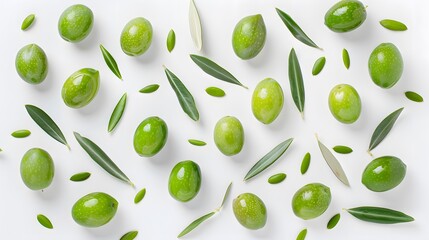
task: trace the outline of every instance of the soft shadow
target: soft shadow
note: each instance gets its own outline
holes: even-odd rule
[[[150,161],[151,164],[159,166],[164,166],[168,164],[172,164],[172,163],[177,161],[177,151],[175,151],[176,142],[175,137],[171,132],[170,134],[169,132],[167,141],[164,147],[159,153],[152,157],[144,159],[142,160]]]
[[[80,109],[72,109],[74,110],[80,114],[84,116],[94,115],[98,115],[96,114],[103,109],[102,105],[106,103],[107,95],[107,89],[102,87],[103,83],[102,84],[103,79],[100,79],[100,85],[101,85],[97,94],[91,102],[86,106]],[[111,106],[112,112],[114,108],[116,103]]]
[[[81,51],[87,51],[93,48],[98,46],[100,43],[100,32],[97,24],[94,24],[93,28],[88,36],[80,42],[76,43],[69,43],[71,44]]]
[[[337,34],[339,33],[331,33],[333,34],[341,36],[344,40],[346,40],[350,42],[355,42],[360,44],[365,45],[361,43],[369,43],[374,39],[372,38],[377,36],[374,32],[374,27],[372,23],[371,15],[368,15],[368,17],[363,24],[356,29],[350,32],[343,33]]]
[[[126,226],[124,226],[125,220],[124,215],[122,211],[118,211],[114,218],[108,223],[105,225],[101,227],[97,228],[84,228],[87,233],[95,237],[96,238],[100,238],[107,239],[118,234],[118,229],[122,229]]]
[[[259,54],[254,58],[248,60],[244,60],[248,65],[249,66],[253,68],[261,68],[265,66],[266,64],[270,62],[270,57],[272,57],[273,56],[272,51],[272,49],[274,45],[269,42],[269,40],[268,38],[265,44],[265,45]]]
[[[163,49],[162,46],[159,46],[160,42],[164,43],[164,41],[160,40],[158,35],[155,31],[152,36],[152,40],[151,44],[149,48],[146,52],[139,56],[129,56],[131,57],[137,61],[141,63],[145,64],[153,62],[156,62],[156,60],[159,55],[158,53],[160,49]]]

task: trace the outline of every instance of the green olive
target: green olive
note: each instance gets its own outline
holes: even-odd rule
[[[332,114],[337,120],[343,123],[348,124],[354,123],[359,118],[361,111],[361,101],[359,95],[355,89],[351,86],[347,84],[339,84],[332,89],[329,95],[329,107]]]
[[[157,154],[163,148],[167,141],[168,134],[168,130],[167,125],[161,118],[157,117],[148,117],[140,123],[135,132],[134,137],[134,148],[137,153],[141,156],[147,157],[151,157]]]
[[[81,108],[89,104],[94,98],[97,95],[99,87],[99,73],[97,70],[89,68],[85,68],[77,71],[70,76],[64,83],[62,90],[62,96],[64,103],[68,106],[72,108]]]
[[[254,194],[250,193],[243,193],[233,200],[233,211],[236,218],[240,224],[246,228],[253,230],[256,230],[264,227],[266,223],[267,219],[267,211],[264,203],[259,197]]]
[[[348,32],[353,30],[357,28],[365,22],[367,15],[366,8],[360,1],[356,0],[341,0],[330,8],[325,15],[325,24],[330,30],[341,33],[344,32]]]
[[[65,40],[69,42],[73,42],[74,43],[79,42],[86,38],[90,33],[92,29],[93,25],[93,18],[94,20],[93,12],[86,6],[81,4],[77,4],[69,7],[62,13],[59,19],[58,24],[58,30],[61,37]]]
[[[241,123],[236,117],[226,116],[219,120],[216,125],[214,131],[214,141],[217,147],[224,155],[229,156],[236,155],[241,151],[244,144],[244,131],[243,127]]]
[[[22,79],[28,83],[33,84],[38,84],[44,81],[48,73],[48,62],[47,57],[45,53],[42,48],[35,44],[29,44],[20,49],[16,56],[15,63],[16,70],[19,75]]]
[[[168,186],[169,192],[172,197],[177,200],[183,202],[187,202],[193,199],[198,193],[200,189],[201,183],[201,173],[200,168],[198,164],[192,161],[188,160],[189,161],[182,161],[175,165],[170,174]]]
[[[262,15],[258,14],[256,15],[248,16],[240,20],[235,27],[232,38],[232,45],[235,53],[240,59],[247,60],[256,57],[260,53],[263,48],[265,44],[266,34],[266,27]]]
[[[370,190],[376,192],[382,192],[390,190],[394,188],[400,184],[404,178],[406,174],[406,166],[399,158],[391,156],[386,156],[375,159],[368,164],[364,171],[362,175],[362,183]]]
[[[47,188],[52,182],[54,175],[55,170],[53,161],[49,153],[42,149],[38,148],[32,148],[25,153],[21,161],[20,170],[22,179],[25,185],[32,190],[41,190]]]
[[[81,198],[73,205],[72,210],[72,216],[75,222],[82,226],[92,228],[99,227],[104,225],[108,223],[115,215],[118,207],[118,203],[116,199],[109,195],[105,193],[99,192],[95,192],[86,195]]]
[[[374,49],[370,56],[368,63],[369,72],[372,79],[375,84],[382,88],[391,88],[398,82],[402,75],[403,71],[403,61],[402,56],[398,48],[394,44],[390,43],[382,43]]]
[[[259,83],[256,87],[253,93],[252,100],[252,110],[255,117],[261,122],[265,124],[269,124],[273,122],[278,116],[283,108],[284,100],[283,90],[277,81],[271,78],[266,78]]]
[[[313,219],[321,215],[326,211],[330,204],[331,200],[331,195],[330,188],[322,184],[318,183],[312,183],[306,185],[298,190],[293,197],[292,202],[292,208],[295,215],[305,220]]]
[[[127,23],[123,29],[121,34],[120,41],[121,47],[124,53],[130,56],[137,56],[141,55],[146,52],[149,48],[152,41],[153,31],[151,23],[147,19],[140,17],[133,19]]]

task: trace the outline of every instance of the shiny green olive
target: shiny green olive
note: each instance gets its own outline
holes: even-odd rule
[[[122,31],[120,39],[121,49],[122,47],[123,52],[130,56],[137,56],[141,55],[146,52],[149,48],[152,41],[153,31],[151,23],[147,19],[140,17],[133,19],[126,24]]]
[[[235,27],[232,38],[232,43],[233,49],[236,55],[243,60],[247,60],[256,57],[260,53],[263,48],[265,44],[266,36],[266,27],[262,15],[258,14],[256,15],[248,16],[240,20]]]
[[[152,116],[154,117],[149,117],[142,121],[137,128],[134,134],[134,148],[137,153],[141,156],[147,157],[151,157],[157,154],[163,148],[167,141],[168,134],[168,130],[167,125],[161,118]]]
[[[292,208],[295,215],[305,220],[313,219],[321,215],[326,211],[330,204],[331,200],[331,195],[330,188],[322,184],[318,183],[312,183],[306,185],[298,190],[294,195],[292,201]]]
[[[256,87],[253,93],[252,100],[252,111],[254,116],[261,122],[265,124],[269,124],[273,122],[277,118],[281,111],[283,107],[284,99],[283,91],[281,87],[277,81],[271,78],[266,78],[259,83]]]
[[[339,33],[352,31],[362,25],[366,19],[367,15],[366,8],[360,1],[356,0],[341,0],[330,8],[325,15],[325,25],[331,30],[335,32],[339,32]]]
[[[108,223],[115,215],[117,211],[118,205],[118,201],[114,198],[106,193],[100,192],[96,192],[85,195],[81,198],[73,205],[72,210],[72,216],[75,222],[82,226],[92,228],[99,227],[104,225]]]
[[[267,211],[264,203],[259,197],[254,194],[250,193],[243,193],[233,200],[233,211],[236,218],[241,225],[248,229],[255,230],[262,228],[265,226],[267,219]]]
[[[361,102],[360,97],[356,90],[351,86],[347,84],[339,84],[332,89],[329,95],[329,107],[332,114],[337,120],[343,123],[348,124],[354,123],[359,118],[361,111]]]
[[[65,40],[69,42],[73,42],[74,43],[79,42],[86,38],[90,33],[92,29],[93,25],[93,18],[94,20],[93,12],[86,6],[81,4],[77,4],[71,6],[64,10],[59,19],[58,24],[58,30],[61,37]]]
[[[374,49],[369,58],[368,65],[369,71],[371,78],[375,84],[382,88],[390,88],[394,86],[400,79],[402,75],[403,71],[403,61],[402,56],[398,48],[394,44],[390,43],[382,43]]]
[[[188,160],[186,161],[182,161],[175,165],[170,174],[168,185],[168,189],[171,196],[175,199],[182,202],[187,202],[193,199],[198,193],[200,189],[201,183],[201,173],[199,165],[192,161]]]
[[[380,158],[375,159],[369,163],[363,172],[362,177],[362,183],[370,190],[376,192],[383,192],[388,191],[396,187],[401,183],[405,176],[407,167],[399,158],[391,156],[378,157]]]
[[[42,149],[38,148],[32,148],[25,153],[21,161],[20,169],[21,177],[25,185],[32,190],[41,190],[47,188],[52,182],[54,175],[55,167],[52,159],[48,152]]]
[[[15,63],[16,70],[19,75],[22,79],[28,83],[33,84],[38,84],[44,81],[48,73],[48,62],[47,57],[45,53],[42,48],[35,44],[29,44],[20,49],[16,56]]]
[[[244,144],[244,131],[243,127],[241,123],[237,118],[230,116],[226,116],[219,120],[216,125],[214,131],[214,141],[217,147],[224,155],[229,156],[236,155],[241,151]]]
[[[77,71],[70,76],[64,83],[62,90],[62,96],[64,103],[68,106],[72,108],[81,108],[89,104],[94,98],[97,95],[99,87],[99,73],[97,70],[89,68],[85,68]]]

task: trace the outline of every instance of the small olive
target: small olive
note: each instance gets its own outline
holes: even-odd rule
[[[219,120],[216,125],[214,131],[214,140],[217,147],[224,155],[229,156],[236,155],[241,151],[244,144],[244,131],[243,127],[241,123],[237,118],[230,116],[226,116]]]
[[[28,83],[33,84],[38,84],[44,81],[48,73],[48,62],[47,57],[45,53],[42,48],[35,44],[29,44],[20,49],[16,56],[15,63],[16,70],[19,75],[22,79]]]
[[[163,148],[167,141],[168,134],[168,130],[167,125],[161,118],[153,116],[154,117],[149,117],[142,121],[137,128],[134,135],[134,148],[137,153],[141,156],[147,157],[151,157],[157,154]]]
[[[86,195],[81,198],[73,205],[72,210],[72,216],[75,222],[82,226],[92,228],[99,227],[104,225],[108,223],[115,215],[118,207],[118,203],[116,199],[109,195],[105,193],[99,192],[95,192]]]
[[[267,211],[264,203],[259,197],[254,194],[250,193],[243,193],[233,200],[233,211],[236,218],[240,224],[246,228],[253,230],[256,230],[264,227],[266,223],[267,219]]]
[[[121,47],[124,53],[130,56],[137,56],[141,55],[146,52],[149,48],[152,41],[153,31],[151,23],[146,19],[142,17],[138,17],[133,19],[126,24],[123,29],[121,34],[120,41]]]
[[[94,20],[93,12],[86,6],[81,4],[77,4],[71,6],[64,10],[59,19],[58,24],[58,30],[61,37],[65,40],[69,42],[79,42],[86,38],[90,33],[92,29],[93,25],[93,18]]]
[[[339,84],[332,89],[329,95],[329,107],[332,114],[337,120],[343,123],[348,124],[354,123],[359,118],[361,111],[361,101],[359,95],[355,89],[351,86],[347,84]]]
[[[170,174],[168,186],[169,192],[172,197],[177,200],[183,202],[187,202],[193,199],[198,193],[200,189],[201,183],[201,173],[200,168],[198,164],[192,161],[188,160],[189,161],[182,161],[175,165]]]
[[[32,148],[25,153],[21,161],[20,170],[22,179],[25,185],[29,188],[33,190],[41,190],[47,188],[52,182],[54,175],[55,170],[53,161],[49,153],[42,149],[38,148]]]
[[[283,90],[277,81],[271,78],[267,78],[258,83],[253,93],[252,100],[252,110],[255,117],[261,122],[265,124],[269,124],[273,122],[278,116],[283,108],[284,100]]]
[[[85,68],[77,71],[70,76],[64,83],[62,90],[62,96],[64,103],[68,106],[72,108],[81,108],[89,104],[94,98],[97,95],[99,87],[99,71],[89,68]]]

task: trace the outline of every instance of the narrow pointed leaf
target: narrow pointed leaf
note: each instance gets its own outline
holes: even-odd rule
[[[305,240],[307,233],[307,229],[302,229],[304,230],[301,230],[299,234],[297,236],[296,240]]]
[[[368,150],[369,151],[373,150],[376,147],[381,143],[391,130],[393,127],[396,121],[400,115],[404,108],[400,108],[390,114],[384,119],[382,121],[376,128],[371,138],[371,139]]]
[[[188,142],[193,145],[196,146],[205,146],[207,143],[203,141],[195,139],[189,139]]]
[[[53,229],[53,225],[49,219],[50,218],[48,218],[42,214],[38,214],[37,217],[38,222],[43,226],[46,228],[51,229]]]
[[[350,60],[349,51],[348,53],[347,49],[343,49],[342,52],[343,63],[347,70],[348,69],[350,68]]]
[[[301,70],[299,62],[294,49],[292,49],[289,56],[289,79],[291,91],[292,96],[296,106],[303,116],[305,101],[305,95],[304,84]]]
[[[385,20],[381,20],[380,23],[383,27],[389,30],[396,31],[406,31],[408,29],[406,25],[403,23],[395,20],[387,19],[383,19]]]
[[[213,216],[216,212],[213,211],[195,220],[184,229],[178,236],[178,238],[185,236],[187,234],[193,230],[197,227],[202,223]]]
[[[228,186],[226,190],[220,206],[219,209],[219,210],[222,209],[228,197],[232,186],[232,181]]]
[[[108,126],[108,132],[112,132],[121,119],[126,106],[127,99],[127,95],[125,92],[115,107],[111,115]]]
[[[323,69],[325,65],[326,61],[326,58],[324,57],[319,57],[321,58],[317,59],[313,66],[312,73],[313,76],[315,76],[319,74]]]
[[[141,189],[137,194],[136,194],[134,199],[134,203],[137,204],[142,201],[146,194],[146,188]]]
[[[217,97],[221,97],[225,96],[225,91],[219,88],[215,87],[209,87],[205,89],[206,93],[210,95],[210,96]]]
[[[302,161],[300,170],[302,175],[306,173],[307,172],[310,165],[311,159],[311,155],[308,151],[304,156]]]
[[[79,182],[87,180],[91,175],[91,173],[87,172],[82,172],[80,173],[74,174],[74,175],[70,177],[70,180],[75,182]]]
[[[415,92],[411,91],[407,91],[406,93],[405,91],[405,96],[410,100],[416,102],[423,102],[424,100],[422,96]]]
[[[256,163],[249,171],[244,178],[244,182],[254,177],[263,171],[270,166],[280,158],[288,148],[294,139],[292,138],[289,139],[279,144],[269,152]]]
[[[340,220],[341,216],[339,212],[338,214],[334,215],[328,222],[327,225],[327,229],[332,229],[337,225]]]
[[[57,125],[47,113],[46,113],[41,109],[35,106],[31,105],[25,105],[25,107],[27,111],[30,116],[46,133],[59,142],[70,148],[63,134]]]
[[[17,130],[11,133],[11,137],[12,136],[16,138],[23,138],[27,137],[31,135],[31,131],[24,129],[22,130]]]
[[[160,86],[161,85],[155,84],[150,84],[152,85],[148,85],[139,90],[140,93],[152,93],[158,90]]]
[[[384,208],[378,207],[364,206],[350,209],[346,209],[346,211],[355,217],[363,221],[384,224],[392,224],[399,223],[410,222],[414,221],[414,218],[404,213],[395,210]]]
[[[181,106],[183,110],[189,117],[195,121],[199,121],[199,113],[198,111],[193,97],[186,87],[176,75],[166,68],[165,67],[165,72],[168,80],[171,86],[175,92]]]
[[[278,184],[282,182],[286,179],[287,175],[284,173],[280,173],[273,175],[268,179],[268,183],[273,184]]]
[[[122,240],[133,240],[137,237],[138,233],[138,231],[131,231],[126,233],[119,239]]]
[[[247,89],[247,87],[245,86],[236,79],[233,75],[213,61],[205,57],[192,54],[190,56],[194,63],[200,67],[203,71],[212,76],[218,79],[223,81],[241,86]]]
[[[74,131],[74,135],[76,139],[81,146],[95,162],[107,172],[111,175],[123,181],[128,183],[133,186],[135,185],[130,181],[130,180],[119,168],[101,148],[89,139],[82,136],[78,133]]]
[[[348,179],[340,163],[339,162],[328,148],[318,139],[317,138],[318,144],[318,145],[323,156],[328,165],[339,180],[347,186],[350,186]]]
[[[107,65],[112,72],[121,80],[122,80],[122,77],[118,66],[117,63],[114,58],[108,51],[108,50],[104,48],[104,46],[100,44],[100,48],[103,55],[103,57]]]
[[[333,146],[333,150],[338,153],[341,154],[348,154],[353,152],[353,151],[350,147],[346,146],[338,145],[334,147]]]
[[[21,30],[25,31],[26,30],[32,25],[35,19],[35,14],[31,14],[27,16],[23,21],[21,26]]]
[[[201,51],[203,43],[202,38],[202,27],[200,17],[194,1],[195,0],[190,0],[189,13],[189,25],[190,29],[191,37],[194,43],[194,44],[198,51]]]
[[[300,27],[288,14],[277,8],[276,9],[276,10],[281,19],[286,26],[294,37],[303,43],[311,47],[322,49],[316,45],[306,34]]]

